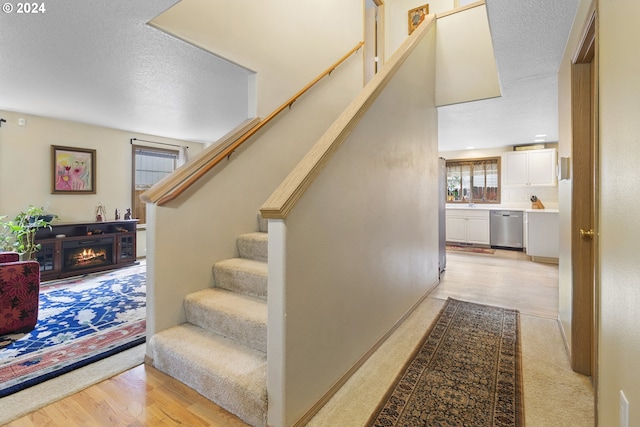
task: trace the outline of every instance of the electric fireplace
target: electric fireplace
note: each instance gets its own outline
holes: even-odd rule
[[[108,270],[129,266],[135,264],[137,259],[136,238],[138,220],[114,220],[116,221],[54,223],[49,227],[39,229],[36,233],[36,243],[40,245],[40,249],[35,256],[40,264],[41,280],[43,281]]]
[[[113,236],[104,236],[106,237],[88,238],[79,240],[65,241],[62,245],[62,257],[63,261],[62,272],[80,270],[106,266],[114,263],[113,251],[114,247],[114,240]]]

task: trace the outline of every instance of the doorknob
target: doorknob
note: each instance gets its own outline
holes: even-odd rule
[[[592,239],[594,237],[595,233],[593,229],[586,230],[582,229],[580,229],[579,231],[580,235],[581,236],[579,237]]]

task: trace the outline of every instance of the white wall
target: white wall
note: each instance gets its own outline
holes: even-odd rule
[[[637,79],[640,74],[640,57],[635,53],[640,34],[640,2],[599,0],[599,32],[600,78],[599,82],[600,116],[600,222],[599,226],[600,250],[600,318],[599,341],[598,426],[619,426],[619,391],[623,390],[629,402],[629,426],[640,425],[640,311],[637,306],[640,301],[638,246],[640,239],[640,197],[635,197],[640,184],[638,161],[640,157],[640,86]]]
[[[385,11],[386,15],[385,19],[387,39],[385,49],[387,57],[390,57],[405,40],[408,36],[408,11],[425,4],[429,4],[429,14],[436,14],[449,11],[454,8],[454,0],[385,0]]]
[[[121,213],[131,206],[132,188],[131,165],[132,149],[130,143],[131,138],[136,138],[181,145],[189,145],[188,156],[194,155],[202,150],[203,144],[175,140],[114,129],[8,111],[0,111],[0,116],[8,121],[0,127],[0,180],[2,187],[0,194],[0,215],[7,215],[11,218],[30,205],[42,206],[59,216],[58,222],[86,221],[95,220],[96,205],[101,202],[107,209],[107,219],[113,220],[116,207]],[[52,165],[51,152],[51,145],[96,149],[96,194],[51,194]],[[18,118],[26,119],[26,126],[19,126]]]
[[[280,0],[276,2],[260,3],[249,0],[183,0],[167,11],[153,20],[151,24],[204,48],[226,59],[256,72],[256,82],[257,115],[264,118],[276,108],[363,39],[363,19],[364,3],[360,1],[325,0],[318,2],[301,4],[299,0]],[[253,117],[255,113],[251,107],[248,116]]]
[[[477,1],[460,2],[456,0],[386,0],[384,21],[387,38],[385,44],[386,57],[390,57],[408,36],[408,10],[428,4],[430,14],[440,15],[437,24],[437,45],[435,62],[437,67],[436,102],[438,106],[489,98],[500,96],[501,94],[485,4],[465,10],[464,13],[444,14],[454,9]]]
[[[501,96],[500,85],[490,32],[486,6],[480,5],[463,11],[438,17],[437,24],[436,77],[436,105],[441,106]]]
[[[624,392],[629,403],[629,427],[640,424],[640,362],[637,357],[640,352],[640,319],[638,283],[640,272],[636,249],[640,238],[640,198],[632,196],[640,183],[637,164],[640,157],[639,133],[640,87],[637,83],[640,70],[640,58],[633,54],[635,40],[640,39],[640,28],[637,24],[640,13],[640,3],[599,0],[598,6],[599,104],[599,158],[600,162],[599,221],[597,225],[599,259],[597,263],[600,301],[598,306],[597,331],[598,335],[597,426],[619,426],[620,391]],[[578,45],[591,4],[591,0],[581,0],[559,74],[560,156],[571,156],[570,61]],[[571,320],[571,252],[570,243],[571,181],[560,181],[561,242],[560,263],[560,320],[570,342]]]
[[[317,401],[423,296],[438,283],[438,210],[435,201],[438,196],[437,115],[435,107],[435,28],[431,28],[360,122],[283,222],[270,229],[269,325],[269,379],[273,378],[272,369],[280,372],[281,377],[269,383],[270,406],[281,402],[271,386],[280,381],[285,404],[283,422],[269,418],[272,425],[292,425]],[[281,283],[275,283],[271,269],[274,261],[279,266]],[[284,239],[277,253],[272,253],[272,239]],[[284,265],[279,265],[278,254],[282,254]]]
[[[148,336],[184,321],[183,298],[187,293],[213,286],[211,268],[215,261],[237,256],[236,239],[240,234],[257,230],[257,216],[260,206],[319,137],[362,88],[362,50],[360,50],[262,130],[182,196],[163,207],[148,205],[149,220],[148,257],[148,307],[147,328]],[[334,1],[309,3],[303,7],[291,0],[257,8],[253,2],[201,2],[188,0],[178,4],[176,12],[180,29],[208,43],[210,50],[217,51],[258,71],[260,111],[267,110],[283,102],[362,40],[363,3]],[[303,12],[310,17],[307,21],[295,18]],[[202,7],[202,12],[195,12],[192,8]],[[291,36],[303,32],[305,37]]]

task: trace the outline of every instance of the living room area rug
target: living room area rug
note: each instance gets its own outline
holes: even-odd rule
[[[522,388],[519,311],[462,301],[449,298],[443,308],[398,376],[385,397],[369,419],[367,426],[433,426],[516,427],[524,425],[524,416]]]
[[[49,282],[41,282],[38,322],[33,332],[0,336],[0,398],[11,394],[131,348],[145,342],[146,320],[146,264],[140,264],[116,270]]]

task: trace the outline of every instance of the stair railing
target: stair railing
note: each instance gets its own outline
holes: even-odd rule
[[[341,145],[347,138],[374,101],[419,42],[428,32],[435,23],[435,18],[430,14],[428,19],[419,25],[382,68],[367,84],[362,91],[336,120],[326,132],[310,150],[289,175],[272,194],[263,205],[260,210],[262,217],[270,219],[284,219],[292,209],[316,177],[324,168]]]
[[[142,201],[154,203],[161,206],[173,200],[185,191],[224,159],[228,157],[246,141],[285,109],[292,106],[294,102],[323,78],[331,74],[336,68],[365,44],[361,41],[353,48],[331,66],[325,70],[299,91],[281,105],[263,120],[257,118],[249,119],[220,139],[216,145],[209,147],[201,152],[199,156],[188,162],[173,173],[156,184],[140,196]]]

